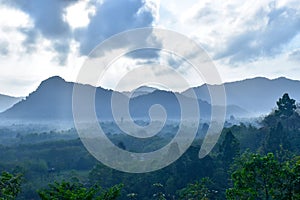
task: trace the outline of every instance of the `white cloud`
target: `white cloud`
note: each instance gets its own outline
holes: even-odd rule
[[[95,6],[89,4],[88,1],[79,1],[78,3],[73,5],[66,8],[66,12],[65,16],[66,20],[73,29],[74,29],[87,26],[89,24],[90,20],[90,16],[95,14],[96,10]]]
[[[193,38],[205,49],[215,62],[224,81],[240,80],[245,78],[259,76],[264,76],[272,78],[282,76],[298,79],[300,70],[298,69],[294,59],[293,63],[287,55],[295,50],[300,48],[300,5],[298,0],[280,0],[276,1],[270,0],[241,1],[237,0],[229,1],[216,1],[204,0],[202,1],[190,1],[183,6],[169,6],[170,2],[166,1],[161,6],[161,11],[168,14],[161,14],[161,25],[183,33]]]
[[[0,18],[0,57],[1,55],[0,68],[1,72],[0,77],[0,93],[19,96],[23,96],[34,90],[40,81],[54,75],[59,75],[70,81],[75,81],[77,73],[86,56],[80,54],[80,49],[87,48],[85,54],[104,39],[118,32],[137,27],[149,26],[154,21],[155,5],[151,0],[144,2],[137,0],[129,0],[120,2],[115,0],[99,1],[72,1],[48,0],[38,1],[30,0],[25,3],[21,0],[11,1],[0,1],[0,12],[5,16]],[[74,37],[74,30],[77,34],[77,29],[81,29],[87,35],[81,35],[82,38]],[[101,38],[99,41],[93,34],[98,34]]]
[[[124,1],[112,0],[108,0],[101,3],[96,4],[96,11],[94,15],[90,17],[90,22],[86,28],[79,29],[75,32],[76,36],[76,40],[80,43],[80,52],[82,55],[86,55],[101,42],[113,35],[130,29],[143,27],[152,25],[155,19],[154,15],[153,4],[138,0],[128,0]]]
[[[282,54],[275,57],[262,59],[247,63],[234,67],[228,64],[224,64],[224,62],[220,61],[215,62],[220,74],[225,82],[235,81],[247,78],[262,77],[272,78],[285,77],[296,80],[299,80],[300,75],[299,64],[290,59],[289,54]]]
[[[1,14],[0,23],[0,93],[19,95],[26,95],[36,87],[40,81],[52,75],[60,75],[70,81],[74,81],[77,73],[87,54],[101,41],[117,33],[134,28],[154,25],[177,31],[195,39],[208,53],[214,60],[224,81],[237,80],[249,77],[262,76],[273,78],[280,76],[286,76],[290,78],[299,79],[298,59],[300,46],[300,7],[299,0],[260,0],[246,1],[234,0],[230,1],[190,0],[185,1],[173,0],[158,1],[154,0],[126,0],[122,1],[114,0],[69,1],[53,0],[45,0],[39,1],[29,0],[25,3],[21,0],[10,1],[0,0],[0,10]],[[147,53],[136,55],[125,59],[152,59],[153,55]],[[119,71],[124,70],[124,64],[118,64],[121,70],[111,71],[111,76],[117,78]],[[191,80],[196,79],[190,71],[185,72]],[[140,42],[146,42],[144,38],[139,38]],[[111,85],[113,81],[108,81],[107,85]],[[132,60],[126,63],[137,63]]]
[[[300,49],[297,49],[293,50],[293,51],[289,53],[288,58],[292,61],[298,62],[299,65],[300,63]]]

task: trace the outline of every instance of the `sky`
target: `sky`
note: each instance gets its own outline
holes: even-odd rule
[[[79,71],[91,50],[108,38],[118,33],[136,28],[149,27],[158,27],[178,32],[196,41],[208,54],[219,72],[223,82],[228,82],[261,76],[269,78],[286,77],[291,79],[300,80],[300,7],[299,0],[252,0],[248,1],[232,0],[228,1],[214,0],[122,0],[30,0],[0,0],[0,94],[15,96],[26,96],[37,88],[40,82],[52,76],[60,76],[68,81],[75,81]],[[112,82],[128,69],[124,63],[133,65],[142,59],[161,59],[165,57],[161,54],[154,54],[128,56],[110,72],[110,79],[102,83],[105,88],[113,88]],[[190,73],[190,80],[196,78]]]

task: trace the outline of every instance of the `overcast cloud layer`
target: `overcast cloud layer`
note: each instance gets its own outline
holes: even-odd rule
[[[224,81],[238,80],[256,76],[265,76],[271,78],[285,76],[298,80],[300,76],[300,6],[298,0],[264,1],[255,0],[244,2],[234,0],[229,2],[205,0],[201,1],[192,0],[182,1],[166,0],[162,1],[148,0],[92,0],[88,1],[70,0],[44,0],[40,1],[32,0],[0,0],[0,11],[1,15],[0,24],[0,93],[15,95],[26,95],[35,89],[41,80],[53,75],[59,75],[68,80],[74,81],[77,73],[85,58],[96,45],[115,34],[135,28],[156,26],[174,30],[193,38],[204,48],[213,59],[219,70]],[[159,54],[148,51],[133,53],[130,59],[158,59]],[[168,57],[168,63],[177,67],[181,61],[177,62]],[[137,38],[138,42],[146,42],[145,38]]]

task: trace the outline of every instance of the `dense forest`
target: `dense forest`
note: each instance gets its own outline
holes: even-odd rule
[[[2,173],[0,177],[0,199],[41,199],[45,200],[52,199],[62,200],[97,199],[107,200],[118,199],[137,199],[148,200],[152,199],[167,200],[181,199],[186,200],[231,199],[267,200],[278,199],[300,199],[300,159],[299,155],[300,147],[300,119],[299,108],[294,100],[290,98],[288,94],[284,94],[276,103],[277,105],[273,112],[263,118],[257,125],[241,123],[224,128],[218,143],[210,154],[202,159],[197,158],[202,140],[200,136],[194,143],[178,160],[167,167],[151,173],[133,174],[120,172],[104,166],[89,154],[82,144],[74,129],[63,131],[52,131],[41,133],[35,133],[27,127],[24,133],[6,128],[0,128],[0,169]],[[111,134],[110,139],[121,148],[129,149],[136,144],[130,144],[131,140],[126,140],[122,134]],[[151,142],[143,144],[142,148],[149,149],[151,145],[159,146],[167,141],[170,137],[157,136]]]

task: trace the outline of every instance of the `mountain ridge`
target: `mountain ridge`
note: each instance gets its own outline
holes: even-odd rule
[[[70,120],[73,118],[72,107],[72,96],[74,84],[91,89],[95,89],[95,105],[97,117],[104,120],[112,120],[113,116],[111,108],[111,97],[114,91],[105,89],[100,87],[95,87],[85,84],[79,84],[71,82],[67,82],[63,79],[61,77],[55,76],[42,81],[38,88],[24,99],[16,104],[11,108],[0,114],[0,117],[7,119],[35,120],[39,120],[43,119],[48,120]],[[118,95],[116,105],[119,110],[123,107],[118,104],[125,101],[129,101],[129,108],[131,116],[135,119],[149,119],[149,111],[152,105],[159,104],[163,106],[168,115],[168,119],[180,119],[181,110],[176,95],[180,95],[184,101],[189,102],[191,99],[180,94],[176,94],[172,92],[160,90],[157,89],[152,92],[129,99],[126,95],[120,92],[115,92],[114,95]],[[210,117],[211,107],[208,103],[199,99],[198,104],[200,107],[202,117],[208,118]],[[232,109],[241,113],[246,114],[246,111],[238,107]],[[187,107],[191,110],[195,108]],[[231,107],[229,107],[230,112]]]
[[[9,119],[13,118],[28,119],[66,119],[70,120],[73,118],[72,111],[72,94],[74,84],[95,89],[96,93],[95,97],[96,107],[96,112],[99,119],[104,119],[108,120],[113,119],[110,100],[111,96],[114,91],[100,87],[96,87],[86,84],[80,84],[66,81],[62,78],[58,76],[54,76],[42,81],[38,88],[21,101],[17,103],[7,110],[1,113],[0,117]],[[300,97],[296,91],[300,88],[300,81],[288,79],[284,77],[280,77],[275,79],[270,79],[263,77],[258,77],[234,82],[224,83],[227,96],[227,117],[231,115],[238,117],[251,117],[258,113],[259,115],[269,113],[275,105],[276,100],[286,92],[291,93],[291,97],[299,101]],[[191,97],[187,95],[189,90],[194,90],[196,94],[198,103],[201,109],[203,117],[209,118],[211,110],[210,100],[210,96],[208,91],[208,87],[218,87],[221,85],[211,85],[203,84],[203,85],[189,89],[180,93],[176,92],[166,91],[153,88],[145,93],[136,96],[130,99],[130,113],[133,117],[140,118],[149,118],[149,110],[153,104],[160,104],[168,111],[170,119],[180,119],[180,109],[178,109],[178,102],[175,95],[179,95],[189,103]],[[127,101],[129,96],[125,93],[115,91],[120,101]]]
[[[247,110],[248,111],[257,116],[271,112],[276,105],[276,101],[285,93],[289,93],[290,97],[295,99],[298,103],[300,100],[300,93],[298,92],[300,88],[300,81],[296,80],[292,80],[284,77],[274,78],[276,79],[270,79],[263,77],[257,77],[255,78],[242,80],[240,81],[224,83],[224,87],[226,92],[227,100],[227,105],[236,105]],[[192,88],[195,92],[198,99],[201,99],[210,102],[210,98],[209,94],[208,87],[220,87],[220,85],[209,85],[205,84],[200,86]],[[191,88],[181,93],[185,95]]]

